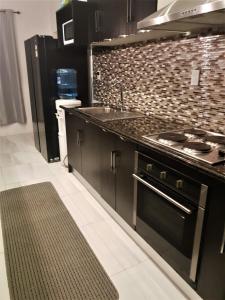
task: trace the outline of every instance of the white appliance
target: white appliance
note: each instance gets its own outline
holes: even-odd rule
[[[63,23],[62,26],[63,40],[63,44],[66,45],[73,44],[74,42],[74,24],[73,19],[71,19],[68,21]]]
[[[61,105],[68,108],[80,107],[82,103],[81,101],[76,99],[72,100],[64,99],[58,99],[60,100],[56,100],[56,111],[57,109],[56,117],[58,121],[58,136],[59,142],[60,156],[61,164],[65,166],[69,165],[68,164],[67,153],[67,138],[66,133],[65,114],[65,110],[60,107]]]

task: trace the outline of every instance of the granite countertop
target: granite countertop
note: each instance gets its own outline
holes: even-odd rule
[[[216,176],[218,178],[225,180],[225,163],[220,164],[215,166],[209,165],[196,159],[187,156],[170,149],[163,146],[157,145],[151,142],[144,139],[143,135],[151,135],[168,131],[180,129],[190,128],[190,126],[173,121],[157,118],[153,116],[147,116],[143,115],[143,118],[139,118],[118,120],[102,122],[90,116],[88,116],[75,108],[68,108],[61,106],[68,112],[77,115],[101,127],[118,135],[120,135],[143,146],[154,149],[171,156],[176,159],[180,160],[191,166],[201,170],[210,175]]]

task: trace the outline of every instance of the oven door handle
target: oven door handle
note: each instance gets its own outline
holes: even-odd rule
[[[148,182],[144,180],[139,176],[135,174],[133,174],[134,179],[138,181],[156,193],[162,197],[170,203],[172,204],[186,213],[190,215],[192,214],[192,210],[181,204],[164,193],[156,188],[152,185],[148,183]]]
[[[224,228],[222,240],[220,251],[220,254],[224,254],[225,250],[225,225]]]

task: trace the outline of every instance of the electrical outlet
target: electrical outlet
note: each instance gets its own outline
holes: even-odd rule
[[[98,79],[100,82],[101,78],[101,72],[99,71],[96,72],[97,77],[97,81]]]
[[[194,69],[192,70],[191,79],[191,86],[197,86],[199,85],[200,77],[200,70],[198,69]]]

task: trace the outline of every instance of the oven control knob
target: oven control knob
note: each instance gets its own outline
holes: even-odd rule
[[[167,172],[166,171],[162,171],[161,173],[160,171],[160,178],[161,180],[165,180],[167,176]]]
[[[183,180],[177,180],[176,183],[176,188],[178,189],[182,189],[183,187]]]
[[[147,164],[146,166],[146,170],[147,172],[151,172],[153,168],[153,164]]]

